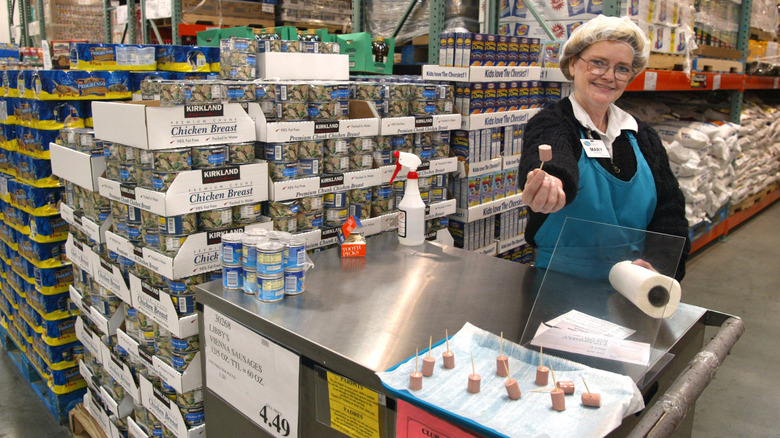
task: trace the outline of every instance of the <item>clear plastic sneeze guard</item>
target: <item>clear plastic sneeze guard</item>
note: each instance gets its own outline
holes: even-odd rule
[[[673,316],[680,301],[681,289],[674,277],[685,243],[684,237],[674,236],[577,219],[568,218],[564,225],[544,276],[520,342],[525,347],[567,359],[592,367],[629,376],[640,387],[671,360],[672,356],[664,349],[657,348],[657,341],[663,333],[664,319]]]

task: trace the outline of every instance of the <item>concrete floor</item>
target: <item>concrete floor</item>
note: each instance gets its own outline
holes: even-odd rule
[[[764,385],[771,381],[780,359],[780,320],[774,319],[780,312],[780,264],[776,258],[780,256],[780,201],[729,234],[728,238],[717,242],[700,251],[688,262],[687,275],[682,284],[684,302],[738,316],[744,319],[747,329],[713,380],[701,396],[696,406],[693,437],[697,438],[728,437],[780,437],[776,416],[780,409],[780,397]],[[58,438],[71,436],[67,429],[57,424],[12,363],[3,350],[0,359],[0,438],[20,438],[37,437]],[[717,329],[708,329],[708,339]]]

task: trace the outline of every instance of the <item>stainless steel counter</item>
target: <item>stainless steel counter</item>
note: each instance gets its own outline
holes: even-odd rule
[[[519,342],[544,272],[520,264],[431,243],[416,247],[402,247],[391,232],[368,239],[367,257],[342,260],[335,249],[311,255],[315,268],[308,271],[305,294],[276,303],[262,303],[252,296],[233,291],[223,291],[220,282],[209,283],[196,293],[198,302],[222,313],[301,356],[302,368],[311,368],[311,374],[301,373],[301,436],[345,436],[316,421],[314,413],[303,414],[318,403],[313,390],[317,377],[317,366],[349,378],[375,391],[383,393],[382,385],[375,372],[385,370],[406,358],[417,349],[426,349],[430,335],[437,341],[444,337],[446,328],[452,335],[467,322],[493,333],[502,332],[507,340]],[[662,330],[657,342],[670,349],[675,359],[639,386],[649,398],[669,385],[677,372],[670,377],[664,375],[684,366],[702,346],[705,309],[681,304],[674,318],[662,321]],[[239,436],[244,433],[258,433],[252,424],[213,393],[206,390],[207,436]],[[393,402],[384,414],[385,436],[394,436]],[[218,420],[220,431],[211,431],[212,418],[220,416],[228,421]],[[579,309],[595,316],[599,316],[599,309]],[[229,435],[223,428],[229,423]]]

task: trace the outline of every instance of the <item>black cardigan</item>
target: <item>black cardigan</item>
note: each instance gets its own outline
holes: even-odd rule
[[[582,153],[580,134],[586,130],[576,119],[569,99],[564,99],[544,108],[528,122],[523,137],[523,147],[519,170],[518,187],[524,187],[528,173],[540,165],[538,145],[548,144],[552,146],[553,158],[544,165],[544,170],[562,181],[567,205],[576,198],[579,176],[578,161]],[[639,127],[636,137],[639,148],[650,168],[655,181],[657,196],[657,207],[646,230],[655,232],[686,237],[685,245],[675,277],[680,280],[685,276],[685,262],[690,251],[690,242],[688,238],[688,222],[685,216],[685,201],[677,180],[670,167],[667,153],[656,131],[647,124],[635,118]],[[613,162],[621,171],[616,174],[609,159],[597,159],[599,163],[614,176],[627,182],[636,173],[636,160],[627,135],[622,133],[613,143]],[[535,213],[529,209],[529,218],[526,230],[526,240],[535,247],[534,237],[546,218],[547,214]],[[646,258],[652,259],[652,234],[649,233]]]

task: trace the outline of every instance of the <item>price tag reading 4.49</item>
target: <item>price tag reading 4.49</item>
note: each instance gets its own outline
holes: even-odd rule
[[[202,340],[205,363],[206,386],[233,407],[274,437],[298,437],[299,381],[300,357],[269,340],[232,319],[204,305],[204,336]]]
[[[269,415],[269,408],[266,404],[259,412],[260,418],[262,418],[266,425],[274,429],[280,436],[285,437],[289,436],[290,432],[290,426],[288,421],[279,413],[271,409]]]

